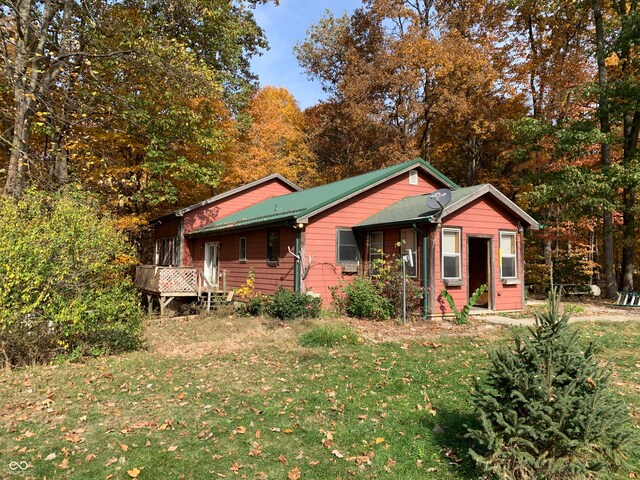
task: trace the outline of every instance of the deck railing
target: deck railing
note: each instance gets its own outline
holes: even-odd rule
[[[136,287],[148,292],[164,294],[170,293],[177,294],[185,294],[189,293],[195,296],[198,289],[197,274],[195,268],[189,267],[175,267],[146,265],[136,266],[135,283]]]

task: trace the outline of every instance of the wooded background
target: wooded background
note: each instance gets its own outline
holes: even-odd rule
[[[253,14],[253,6],[269,0],[2,0],[0,8],[0,41],[5,74],[0,83],[1,146],[0,173],[4,196],[20,198],[28,188],[52,191],[77,187],[99,197],[102,211],[116,217],[118,226],[135,243],[152,217],[277,171],[306,188],[421,156],[463,186],[490,181],[542,223],[541,230],[527,238],[527,283],[548,283],[552,271],[557,283],[602,283],[608,296],[633,289],[637,277],[640,103],[640,17],[638,0],[366,0],[350,15],[337,17],[328,12],[295,47],[297,58],[309,76],[321,82],[328,99],[302,112],[286,88],[258,87],[258,79],[250,72],[249,59],[269,45]]]

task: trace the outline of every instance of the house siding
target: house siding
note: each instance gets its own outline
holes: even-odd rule
[[[508,310],[518,310],[523,308],[523,288],[524,288],[521,252],[522,238],[521,233],[516,235],[518,258],[518,278],[521,284],[511,285],[503,285],[500,275],[499,244],[499,231],[517,232],[518,222],[500,206],[490,199],[483,197],[447,217],[435,233],[434,266],[435,305],[432,303],[432,315],[445,315],[451,313],[449,306],[441,294],[445,286],[442,278],[441,259],[441,238],[442,228],[460,228],[462,233],[461,252],[462,285],[446,287],[460,310],[467,302],[469,297],[473,292],[469,291],[468,281],[469,275],[469,262],[474,261],[468,257],[468,243],[469,237],[481,237],[489,239],[491,247],[490,291],[489,293],[493,310],[503,311]]]
[[[295,230],[289,227],[278,227],[280,233],[279,260],[277,266],[268,266],[267,261],[267,228],[228,234],[205,237],[201,237],[191,240],[193,248],[194,256],[192,264],[198,269],[204,270],[204,244],[210,242],[219,242],[219,275],[226,274],[226,282],[227,290],[236,290],[245,284],[249,273],[252,268],[255,273],[255,292],[271,295],[281,286],[293,290],[295,258],[288,252],[287,246],[293,251],[295,247]],[[247,261],[239,261],[239,237],[247,237]],[[222,288],[222,279],[218,286]]]
[[[171,236],[177,236],[181,219],[183,220],[181,261],[181,266],[193,266],[192,242],[184,236],[203,226],[272,197],[288,194],[294,191],[290,186],[275,178],[268,181],[220,200],[185,213],[183,218],[171,218],[155,225],[154,240]]]
[[[309,273],[305,281],[305,289],[319,294],[323,300],[323,305],[328,308],[332,299],[329,287],[337,285],[341,281],[350,282],[356,274],[343,273],[341,265],[337,265],[336,238],[336,230],[340,227],[351,227],[405,197],[426,194],[443,186],[422,171],[418,169],[418,185],[409,185],[409,173],[408,171],[311,218],[311,222],[306,228],[305,257],[313,256],[313,260]],[[399,238],[399,228],[385,230],[384,246],[386,251],[399,251],[395,245]],[[366,233],[362,232],[359,242],[361,249],[361,266],[359,270],[362,274],[362,262],[367,259],[366,244]]]

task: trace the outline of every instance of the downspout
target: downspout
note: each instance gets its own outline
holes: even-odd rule
[[[415,223],[413,223],[413,229],[422,235],[423,264],[423,308],[422,319],[427,321],[428,299],[428,262],[427,239],[427,234],[419,229],[417,227]]]
[[[294,282],[294,293],[300,293],[300,241],[301,231],[296,228],[295,230],[296,234],[295,243],[295,253]]]

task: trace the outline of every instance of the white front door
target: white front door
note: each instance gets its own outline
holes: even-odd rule
[[[204,275],[206,279],[213,287],[218,288],[218,254],[219,242],[213,242],[211,243],[205,243],[204,268]]]

